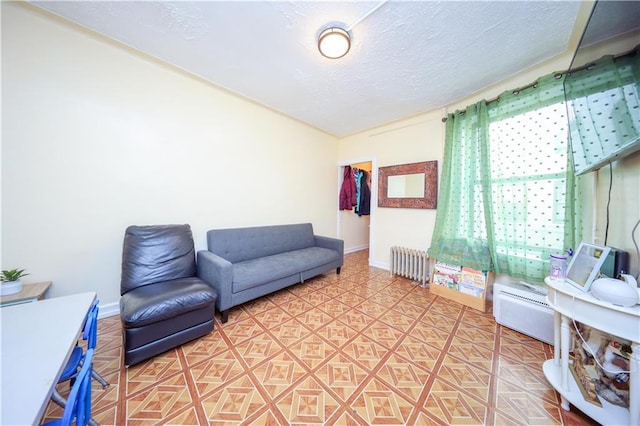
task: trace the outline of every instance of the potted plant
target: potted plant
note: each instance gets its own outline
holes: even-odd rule
[[[12,269],[10,270],[2,270],[0,277],[2,281],[2,285],[0,287],[0,295],[4,296],[13,294],[18,293],[22,290],[23,285],[22,284],[21,278],[29,274],[25,272],[25,269]]]

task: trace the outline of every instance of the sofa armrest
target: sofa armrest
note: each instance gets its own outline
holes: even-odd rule
[[[232,289],[233,267],[232,263],[221,257],[207,250],[202,250],[197,252],[197,273],[198,277],[207,283],[216,290],[217,294],[216,306],[220,312],[228,309],[232,306]]]
[[[344,241],[340,239],[316,235],[314,235],[315,243],[316,246],[334,250],[340,254],[340,258],[343,259],[344,255]]]

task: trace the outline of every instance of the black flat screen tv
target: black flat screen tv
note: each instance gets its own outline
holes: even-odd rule
[[[598,0],[593,7],[591,15],[564,81],[565,96],[569,125],[569,134],[575,174],[580,175],[592,171],[640,150],[640,2]],[[602,46],[620,46],[612,41],[622,39],[633,47],[620,51],[603,50]]]

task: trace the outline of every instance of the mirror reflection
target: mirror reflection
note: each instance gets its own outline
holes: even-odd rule
[[[387,197],[392,198],[420,198],[424,197],[425,179],[425,173],[415,173],[413,174],[390,176],[389,175],[387,183]]]

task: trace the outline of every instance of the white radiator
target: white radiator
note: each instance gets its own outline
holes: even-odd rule
[[[524,285],[513,283],[502,283],[496,282],[493,286],[493,313],[497,323],[549,344],[553,345],[553,310],[546,302],[546,288],[531,286],[539,291],[534,291]]]
[[[429,279],[429,257],[426,251],[422,251],[403,247],[392,246],[390,252],[390,271],[391,275],[399,275],[420,282],[422,286],[425,286]]]

